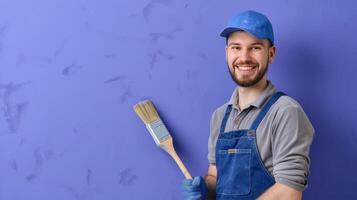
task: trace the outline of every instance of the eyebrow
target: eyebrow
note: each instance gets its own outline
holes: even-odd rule
[[[262,42],[255,42],[251,44],[250,45],[250,46],[257,45],[265,46],[264,45],[264,43]],[[237,45],[242,45],[240,43],[236,43],[232,42],[228,44],[228,46]]]

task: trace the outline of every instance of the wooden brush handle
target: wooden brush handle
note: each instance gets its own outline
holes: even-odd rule
[[[171,136],[170,138],[160,144],[161,147],[173,158],[180,169],[184,175],[186,179],[192,179],[192,178],[191,174],[190,174],[185,166],[177,154],[173,146],[173,141]]]

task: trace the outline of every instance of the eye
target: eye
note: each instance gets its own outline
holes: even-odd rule
[[[232,46],[231,49],[234,50],[240,50],[242,48],[239,46]]]
[[[252,49],[256,51],[261,50],[263,48],[260,46],[253,46]]]

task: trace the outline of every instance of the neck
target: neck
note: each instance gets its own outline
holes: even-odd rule
[[[238,93],[239,97],[239,105],[240,109],[244,109],[245,108],[251,103],[256,100],[259,96],[264,90],[267,87],[268,83],[266,78],[262,78],[258,83],[253,86],[249,87],[239,87]]]

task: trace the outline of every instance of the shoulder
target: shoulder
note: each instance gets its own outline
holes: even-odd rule
[[[273,120],[277,125],[286,126],[283,124],[289,124],[288,127],[293,126],[305,127],[307,129],[313,132],[313,128],[311,123],[308,117],[304,111],[302,107],[296,100],[289,96],[281,96],[277,101],[272,107],[271,112]]]
[[[282,109],[290,107],[301,107],[301,105],[293,98],[289,96],[285,95],[283,96],[282,96],[277,100],[276,105],[278,108]]]
[[[295,113],[293,112],[300,112],[304,113],[302,106],[293,98],[289,96],[285,95],[286,96],[281,96],[277,101],[272,107],[272,111],[276,114],[290,115]]]
[[[220,106],[221,107],[216,108],[212,114],[210,122],[210,126],[211,134],[213,134],[214,135],[219,133],[219,129],[223,118],[227,107],[228,105],[228,103],[226,103]]]
[[[215,109],[213,113],[212,114],[211,118],[211,122],[214,121],[218,120],[222,120],[228,105],[228,103],[226,103],[222,105]]]

